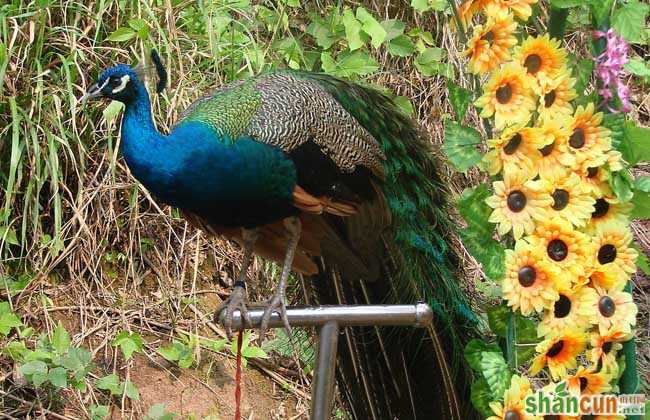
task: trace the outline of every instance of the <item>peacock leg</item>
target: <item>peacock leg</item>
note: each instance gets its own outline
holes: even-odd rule
[[[245,282],[247,271],[253,260],[253,249],[259,235],[256,229],[247,230],[243,228],[242,234],[244,253],[242,267],[237,279],[234,284],[233,289],[229,297],[220,304],[215,313],[215,319],[217,319],[221,311],[226,307],[226,312],[223,324],[229,339],[231,336],[232,318],[235,310],[239,310],[246,325],[251,325],[250,319],[247,308],[247,295]]]
[[[260,338],[262,340],[267,330],[270,319],[273,312],[278,312],[288,333],[292,331],[287,316],[285,302],[287,281],[290,274],[295,252],[301,235],[301,223],[298,217],[291,217],[284,220],[284,224],[288,234],[288,244],[283,267],[279,283],[273,297],[269,300],[264,312],[261,323],[260,332]]]

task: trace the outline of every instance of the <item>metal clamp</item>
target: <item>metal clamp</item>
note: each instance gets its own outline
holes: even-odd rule
[[[330,416],[333,401],[338,337],[341,327],[354,326],[404,326],[425,327],[430,324],[433,318],[433,312],[429,305],[422,303],[412,305],[356,305],[293,307],[287,308],[287,316],[291,326],[309,327],[314,326],[319,327],[319,341],[316,357],[316,362],[312,387],[311,409],[310,420],[327,420]],[[249,308],[249,314],[252,325],[246,325],[246,328],[259,328],[264,310],[263,308]],[[239,330],[244,328],[242,317],[239,311],[235,311],[232,320],[232,330]],[[281,319],[277,313],[273,313],[268,326],[274,328],[283,326]],[[221,312],[219,320],[223,326],[225,312]]]

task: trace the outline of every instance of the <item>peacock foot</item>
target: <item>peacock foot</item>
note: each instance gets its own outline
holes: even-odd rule
[[[260,326],[260,341],[263,339],[268,329],[268,325],[273,312],[277,312],[279,314],[285,328],[289,336],[291,336],[291,327],[288,320],[285,303],[284,302],[283,294],[279,289],[273,296],[272,298],[267,301],[262,318]]]
[[[214,318],[215,323],[218,323],[221,312],[225,309],[226,310],[224,319],[222,325],[224,326],[228,339],[231,339],[233,314],[237,310],[239,310],[246,326],[250,326],[251,322],[247,307],[247,294],[244,286],[238,285],[236,283],[229,297],[220,304],[215,313]]]

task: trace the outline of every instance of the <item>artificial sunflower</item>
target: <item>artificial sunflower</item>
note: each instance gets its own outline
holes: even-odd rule
[[[504,174],[504,180],[493,182],[494,195],[486,199],[486,203],[494,209],[488,220],[493,223],[497,223],[499,234],[504,235],[512,230],[515,239],[519,239],[523,234],[532,232],[535,227],[534,221],[545,217],[545,207],[549,205],[552,199],[547,192],[548,188],[542,180],[533,181],[528,179],[525,173],[517,171]]]
[[[579,366],[577,372],[573,375],[568,376],[566,380],[568,388],[571,393],[575,393],[579,395],[588,394],[602,394],[611,391],[611,387],[610,382],[612,378],[610,374],[602,371],[595,371],[595,366],[586,369],[584,366]]]
[[[605,164],[606,162],[606,155],[594,156],[590,159],[582,161],[578,164],[576,162],[573,166],[573,170],[581,177],[586,188],[592,195],[597,197],[603,195],[611,195],[612,191],[609,184],[610,172]]]
[[[553,120],[559,115],[565,115],[569,116],[573,114],[573,107],[570,101],[578,97],[574,88],[577,79],[572,78],[569,71],[564,67],[555,78],[550,78],[543,77],[539,79],[537,86],[535,87],[535,91],[539,96],[539,104],[537,109],[540,120]]]
[[[622,349],[622,343],[631,339],[633,335],[629,332],[625,332],[615,328],[602,335],[597,332],[591,334],[590,343],[592,348],[589,354],[589,360],[595,365],[601,367],[601,370],[608,372],[613,370],[617,371],[617,363],[616,356],[618,351]]]
[[[627,292],[621,291],[608,290],[598,287],[593,287],[599,296],[596,305],[597,310],[593,312],[591,319],[592,324],[598,325],[599,331],[601,335],[606,335],[609,330],[613,329],[627,333],[631,332],[631,327],[636,325],[636,317],[638,309],[634,302],[631,294]]]
[[[606,128],[601,126],[603,115],[601,112],[595,113],[593,103],[589,103],[586,107],[578,106],[575,113],[570,127],[571,133],[568,143],[570,150],[576,155],[576,163],[579,164],[597,159],[601,156],[607,156],[606,154],[611,148],[611,144],[610,131]],[[592,164],[590,167],[596,166]]]
[[[610,223],[614,223],[625,226],[629,225],[629,217],[633,207],[633,204],[629,202],[621,202],[613,193],[606,195],[602,194],[597,196],[594,206],[594,211],[591,216],[589,224],[589,229],[594,231],[601,225]]]
[[[510,48],[517,44],[517,40],[514,35],[517,25],[514,21],[512,16],[506,9],[489,16],[486,23],[482,25],[475,25],[472,36],[468,43],[467,48],[463,54],[470,57],[469,64],[470,71],[475,74],[484,74],[492,70],[510,58]]]
[[[563,271],[563,275],[571,278],[572,282],[577,283],[582,276],[587,276],[590,272],[593,264],[594,246],[589,236],[579,231],[575,230],[569,222],[561,218],[556,217],[544,220],[537,224],[534,233],[526,238],[527,241],[544,253],[547,259],[558,266]]]
[[[531,79],[533,85],[539,86],[541,81],[548,83],[544,79],[553,79],[560,75],[565,69],[567,53],[564,49],[560,47],[558,39],[551,39],[547,33],[543,35],[535,37],[529,36],[519,47],[515,48],[514,56],[514,60],[518,62],[526,69],[526,73]]]
[[[534,359],[530,367],[530,374],[535,375],[546,366],[548,366],[551,376],[555,380],[566,376],[568,369],[574,369],[577,365],[576,357],[585,349],[586,339],[585,333],[577,330],[567,330],[561,335],[553,336],[539,343],[536,347],[537,356]]]
[[[539,150],[552,140],[549,136],[539,128],[533,127],[527,127],[524,123],[509,127],[502,131],[499,137],[487,141],[487,145],[491,148],[485,156],[484,160],[487,164],[487,168],[490,175],[497,175],[503,168],[506,172],[521,171],[530,179],[534,178],[537,174],[538,162],[541,157],[541,153]]]
[[[482,108],[481,117],[486,118],[494,115],[496,128],[500,130],[506,126],[528,121],[532,112],[535,108],[534,94],[522,67],[516,63],[509,63],[500,69],[493,72],[484,87],[482,96],[476,100],[475,105]]]
[[[561,334],[568,330],[582,330],[591,325],[589,321],[598,297],[595,291],[588,287],[579,286],[569,287],[558,287],[558,292],[559,298],[554,303],[552,309],[547,311],[538,326],[537,332],[540,337],[547,337]]]
[[[543,178],[548,181],[549,193],[554,200],[547,209],[549,213],[549,217],[560,217],[567,220],[577,227],[583,227],[591,217],[594,210],[595,200],[584,185],[580,177],[575,173],[559,166],[555,171],[546,171]]]
[[[483,10],[489,5],[500,0],[467,0],[458,7],[458,11],[459,17],[462,23],[465,28],[469,26],[470,22],[475,14]]]
[[[597,264],[592,270],[589,276],[589,284],[593,287],[597,286],[609,290],[614,290],[618,291],[623,290],[629,279],[629,275],[622,269],[619,266],[610,264],[608,265],[599,265]]]
[[[559,297],[557,292],[558,288],[569,288],[569,281],[561,276],[559,270],[554,265],[547,262],[545,258],[533,249],[530,245],[523,241],[517,241],[514,250],[506,249],[506,273],[502,283],[502,293],[508,304],[514,310],[519,309],[523,315],[530,315],[533,311],[540,312],[546,308],[550,308]]]
[[[570,120],[560,114],[556,118],[544,120],[540,127],[542,131],[547,137],[548,142],[544,147],[540,148],[541,157],[538,161],[538,171],[541,177],[549,177],[559,167],[565,167],[570,168],[575,165],[575,158],[568,148],[568,140],[571,133],[569,127]]]
[[[616,266],[626,272],[631,274],[636,271],[635,261],[638,256],[638,252],[630,246],[632,238],[629,228],[624,224],[613,222],[605,222],[597,225],[594,232],[593,241],[595,245],[595,268]]]
[[[536,3],[539,0],[497,0],[493,2],[492,6],[501,9],[509,9],[513,11],[517,17],[523,21],[527,21],[532,13],[532,5]]]
[[[529,380],[525,377],[521,377],[518,375],[512,375],[510,386],[504,393],[503,398],[503,404],[497,401],[489,403],[489,405],[495,415],[487,418],[487,420],[509,420],[515,418],[519,420],[538,420],[541,418],[529,414],[525,409],[525,401],[528,396],[532,395],[532,389]]]

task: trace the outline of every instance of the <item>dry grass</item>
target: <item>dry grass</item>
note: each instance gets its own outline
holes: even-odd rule
[[[163,360],[154,350],[182,333],[215,338],[224,333],[209,321],[211,312],[224,296],[240,261],[240,249],[225,241],[208,237],[191,227],[170,208],[162,207],[133,179],[117,153],[117,123],[101,117],[101,108],[79,109],[76,100],[101,69],[116,62],[132,63],[153,45],[158,47],[171,74],[171,85],[153,104],[158,128],[166,131],[185,107],[200,94],[224,82],[233,67],[245,75],[261,70],[253,64],[237,66],[222,49],[223,42],[192,28],[184,17],[196,4],[190,1],[127,2],[58,0],[44,2],[45,8],[14,1],[20,7],[0,6],[0,38],[9,53],[0,98],[0,182],[13,187],[0,195],[0,226],[10,226],[17,234],[18,246],[0,240],[0,276],[32,275],[33,279],[27,288],[9,300],[25,323],[50,335],[59,320],[72,332],[73,344],[90,348],[97,365],[92,374],[97,377],[113,372],[136,383],[144,396],[140,402],[113,399],[113,415],[140,419],[152,403],[167,401],[175,412],[204,414],[205,399],[217,402],[215,410],[226,417],[231,414],[232,361],[228,352],[197,351],[197,369],[179,371]],[[309,377],[303,374],[296,357],[276,357],[271,361],[254,363],[261,375],[250,374],[253,382],[245,383],[244,399],[258,419],[269,413],[276,418],[303,418],[308,405]],[[445,100],[445,80],[441,77],[422,77],[408,59],[394,59],[383,50],[376,55],[382,70],[371,80],[413,100],[418,119],[429,130],[436,144],[442,143],[442,116],[451,112]],[[106,395],[91,388],[89,392],[65,391],[58,400],[23,386],[9,358],[0,358],[1,397],[6,415],[22,418],[41,412],[53,418],[84,418],[91,404],[110,402]],[[452,62],[457,60],[459,44],[455,33],[449,30],[444,18],[429,13],[425,18],[394,1],[366,6],[381,17],[396,18],[431,31],[438,44],[447,51]],[[639,275],[635,292],[640,307],[638,344],[640,372],[650,372],[649,291]],[[134,17],[144,18],[151,26],[151,39],[128,44],[128,48],[102,40],[117,27],[125,26]],[[253,25],[252,10],[227,9],[250,29],[251,40],[243,50],[263,49],[285,31],[266,31]],[[146,340],[144,353],[127,361],[110,342],[121,330],[139,332]],[[253,288],[253,301],[267,295],[278,270],[258,259],[250,271],[258,287]],[[465,285],[481,306],[485,299],[474,287],[483,277],[479,265],[459,245],[465,261]],[[486,180],[476,170],[464,175],[447,171],[454,192]],[[635,224],[635,233],[644,250],[650,250],[649,225]],[[649,103],[643,91],[633,96],[640,106],[638,118],[647,122]],[[585,35],[575,33],[567,38],[571,50],[584,49]],[[300,14],[290,13],[295,35],[300,36]],[[292,299],[300,299],[298,284],[293,284]],[[479,118],[473,111],[467,118],[476,126]],[[168,385],[168,378],[180,378],[180,385]],[[460,75],[456,82],[468,86],[471,82]],[[268,63],[278,59],[266,48]],[[0,292],[2,300],[9,298],[6,290]],[[0,77],[4,68],[0,49]]]

